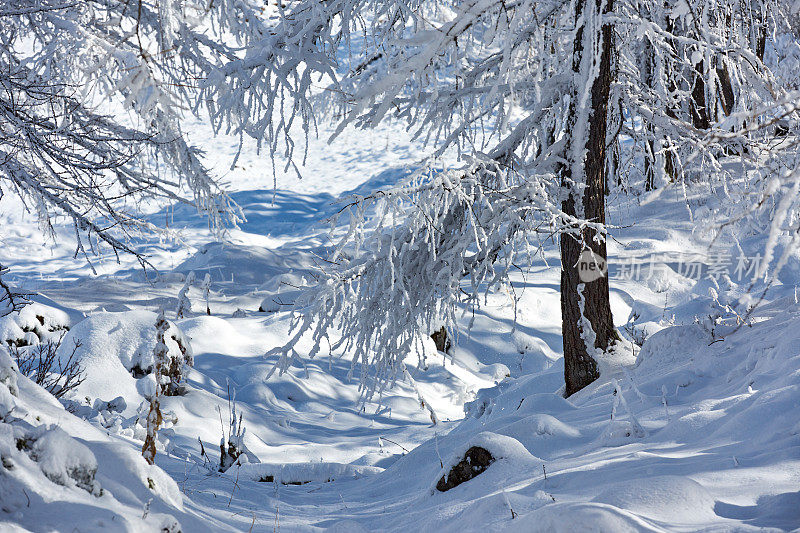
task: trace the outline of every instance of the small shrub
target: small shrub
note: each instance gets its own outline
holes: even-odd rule
[[[187,340],[183,338],[176,326],[165,320],[166,329],[162,334],[166,346],[166,340],[171,339],[177,345],[180,355],[176,354],[175,350],[167,349],[159,372],[162,377],[162,386],[159,394],[166,396],[183,396],[186,392],[186,386],[182,383],[187,366],[193,366],[193,354]],[[129,370],[133,378],[140,379],[155,372],[155,367],[151,364],[144,366],[141,361],[137,361]]]
[[[206,272],[202,285],[203,295],[206,305],[206,314],[211,315],[210,305],[209,301],[210,297],[211,279],[210,274]]]
[[[164,311],[162,307],[155,323],[156,331],[156,345],[154,349],[154,366],[156,385],[154,393],[150,399],[149,412],[146,421],[146,435],[142,449],[142,455],[147,462],[152,465],[155,461],[157,432],[163,421],[159,398],[162,392],[162,376],[166,374],[169,363],[168,348],[165,343],[165,333],[170,326],[164,316]]]
[[[623,329],[633,343],[637,346],[641,348],[643,346],[649,335],[645,327],[644,326],[638,327],[632,324],[628,323],[623,326]]]
[[[39,426],[30,430],[16,440],[16,449],[27,454],[31,459],[36,462],[44,475],[54,483],[66,487],[75,486],[86,491],[98,498],[103,495],[103,490],[95,478],[98,468],[97,461],[94,455],[87,447],[76,440],[60,428],[53,426],[48,427]]]
[[[166,396],[181,396],[185,394],[186,390],[182,380],[187,366],[193,366],[193,356],[190,349],[184,342],[180,335],[174,333],[169,337],[177,344],[182,356],[176,357],[165,354],[166,360],[161,371],[163,375],[169,378],[168,382],[163,388],[162,393]]]
[[[232,396],[228,385],[228,398],[229,424],[227,438],[222,418],[221,410],[217,407],[220,418],[222,430],[222,437],[220,443],[220,462],[218,470],[223,473],[239,461],[241,455],[247,452],[243,442],[243,437],[246,430],[242,423],[242,413],[237,417],[236,408],[235,389]]]
[[[24,375],[53,394],[56,398],[60,398],[80,385],[85,379],[85,373],[76,354],[81,345],[80,340],[75,340],[71,352],[65,360],[56,355],[64,337],[63,333],[57,341],[49,341],[30,347],[12,346],[12,354],[19,368],[20,373]]]
[[[194,272],[190,272],[186,277],[185,282],[178,295],[178,306],[176,312],[176,318],[178,319],[186,317],[192,310],[192,305],[188,295],[188,293],[192,285],[195,281],[195,277]]]

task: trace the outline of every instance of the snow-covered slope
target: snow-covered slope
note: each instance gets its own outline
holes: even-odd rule
[[[733,280],[695,281],[673,261],[648,275],[630,279],[621,269],[630,259],[668,253],[705,253],[707,243],[694,234],[681,195],[667,187],[657,201],[616,193],[609,198],[609,222],[620,226],[609,243],[613,312],[626,340],[616,355],[601,361],[602,379],[565,401],[562,395],[558,254],[552,243],[514,278],[514,293],[507,286],[491,292],[468,332],[466,316],[450,357],[436,355],[431,341],[427,369],[409,368],[414,381],[400,381],[377,402],[359,403],[359,387],[346,356],[302,361],[283,375],[269,375],[274,361],[262,354],[286,341],[290,315],[286,309],[328,242],[323,221],[341,195],[367,192],[404,177],[416,151],[400,127],[389,126],[372,136],[345,134],[307,169],[302,183],[281,174],[273,191],[270,165],[248,148],[228,176],[232,191],[249,219],[223,243],[210,242],[204,221],[187,209],[154,210],[153,218],[181,231],[184,243],[141,243],[161,272],[146,276],[126,257],[121,266],[103,257],[96,262],[97,274],[72,257],[69,237],[41,246],[36,227],[7,195],[0,200],[4,260],[13,270],[8,279],[22,288],[41,292],[35,307],[0,322],[5,336],[35,343],[69,331],[65,343],[78,339],[87,380],[60,402],[5,363],[0,372],[1,427],[0,530],[150,531],[165,527],[187,531],[375,531],[627,531],[743,531],[759,528],[791,529],[800,526],[800,315],[790,269],[744,326],[723,308],[746,286]],[[176,355],[188,344],[194,365],[186,368],[184,394],[162,399],[166,425],[160,432],[155,466],[147,466],[141,455],[156,309],[167,307]],[[484,446],[496,459],[484,473],[442,494],[434,486],[471,446]],[[219,445],[234,406],[245,428],[246,465],[218,473]],[[176,320],[177,293],[191,270],[199,280],[210,274],[209,317],[199,283],[189,289],[194,311]],[[236,140],[214,139],[199,124],[193,129],[219,170],[227,168]],[[700,187],[688,193],[693,206],[704,202],[708,193]],[[441,421],[435,426],[420,396]]]
[[[0,353],[0,413],[0,453],[3,469],[0,478],[0,530],[58,531],[78,528],[82,531],[147,530],[179,531],[180,525],[173,515],[184,515],[182,495],[175,481],[159,467],[148,465],[137,451],[135,444],[109,436],[103,428],[72,415],[51,395],[17,372],[16,366],[6,353]],[[195,527],[203,523],[195,519]]]

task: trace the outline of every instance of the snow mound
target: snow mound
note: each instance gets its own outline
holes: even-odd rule
[[[594,499],[595,502],[608,504],[634,513],[641,516],[665,522],[673,525],[702,523],[717,518],[714,512],[715,500],[703,486],[690,478],[677,476],[657,476],[644,479],[635,479],[610,485]]]
[[[54,483],[64,486],[76,486],[96,496],[100,496],[102,491],[95,478],[98,466],[96,458],[89,449],[66,433],[62,428],[41,426],[25,432],[22,427],[16,425],[15,430],[16,448],[27,453],[36,462],[46,477]]]
[[[637,384],[643,393],[660,394],[662,385],[673,390],[677,386],[685,386],[692,382],[692,372],[694,368],[695,355],[700,347],[708,344],[711,340],[698,324],[688,326],[677,326],[664,329],[655,333],[647,339],[637,357],[636,364],[636,373],[646,378]]]
[[[513,533],[521,530],[554,533],[573,533],[577,531],[625,533],[660,532],[665,530],[654,526],[630,513],[612,506],[596,503],[584,503],[570,502],[547,505],[530,513],[521,516],[511,522],[503,531],[507,533]]]
[[[0,342],[8,346],[28,346],[50,341],[55,342],[70,328],[75,317],[63,309],[37,301],[33,301],[19,311],[0,317]],[[38,300],[49,302],[46,298],[39,297]]]
[[[193,353],[222,353],[230,355],[235,355],[243,352],[260,351],[262,350],[254,350],[252,341],[235,328],[230,321],[214,316],[201,315],[201,316],[181,320],[178,325],[183,334],[189,341]]]
[[[265,280],[284,273],[298,266],[295,254],[281,254],[265,248],[227,243],[214,242],[204,246],[195,254],[175,268],[176,272],[186,273],[194,271],[198,278],[202,279],[207,272],[214,283],[231,282],[250,285],[255,284],[261,284]]]
[[[526,412],[553,414],[559,414],[565,411],[575,410],[575,406],[558,394],[540,392],[540,385],[535,379],[521,378],[514,380],[507,380],[500,383],[497,386],[478,390],[475,400],[464,404],[464,410],[467,418],[481,419],[485,421],[507,414],[509,410],[519,410],[523,407]]]
[[[295,272],[291,271],[273,277],[261,287],[269,293],[263,300],[259,308],[260,312],[275,312],[279,311],[283,308],[290,309],[294,301],[303,294],[304,289],[308,284],[306,278]]]
[[[519,364],[521,375],[530,374],[543,371],[552,366],[553,362],[559,358],[559,355],[554,352],[546,342],[539,337],[527,334],[516,329],[511,336],[511,340],[516,350],[521,356]]]
[[[148,311],[129,311],[117,313],[97,313],[76,324],[65,337],[57,353],[65,361],[77,344],[76,356],[85,373],[86,380],[77,387],[73,396],[82,400],[89,398],[91,404],[96,398],[106,402],[121,397],[127,407],[126,414],[153,392],[154,383],[151,375],[154,363],[155,331],[156,314]],[[165,335],[170,357],[175,364],[183,363],[192,364],[192,352],[190,344],[180,329],[171,323]]]
[[[484,497],[472,502],[462,510],[450,518],[447,524],[443,524],[439,531],[446,531],[455,533],[477,529],[472,527],[465,527],[465,525],[476,525],[476,517],[498,517],[506,520],[515,526],[511,531],[528,531],[533,529],[524,529],[530,522],[522,522],[519,517],[544,506],[554,504],[551,495],[539,490],[530,496],[512,492],[501,491]],[[485,529],[494,532],[497,528],[486,525]]]
[[[16,363],[9,355],[6,349],[0,344],[0,385],[5,386],[0,388],[0,390],[6,390],[9,395],[18,395],[17,384],[17,374],[19,370]],[[4,418],[7,413],[0,412],[0,418]]]
[[[509,368],[505,364],[499,363],[494,363],[490,365],[483,365],[481,364],[477,365],[478,369],[482,372],[490,376],[494,382],[500,382],[507,378],[511,375]]]
[[[580,431],[574,427],[566,424],[554,416],[546,414],[535,414],[527,418],[526,422],[536,435],[543,436],[548,436],[572,438],[576,438],[581,435]]]
[[[453,492],[461,490],[478,490],[482,493],[490,492],[492,488],[502,488],[510,477],[521,471],[531,470],[542,465],[542,460],[532,455],[518,440],[505,435],[489,432],[481,432],[454,448],[448,459],[435,478],[429,490],[432,495],[438,493],[436,486],[440,479],[447,475],[457,464],[463,460],[467,451],[474,447],[486,449],[495,460],[484,471],[472,479],[453,488],[448,492]],[[480,485],[480,489],[468,489],[464,487]]]

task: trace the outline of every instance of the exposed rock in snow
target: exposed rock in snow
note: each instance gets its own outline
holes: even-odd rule
[[[471,438],[466,442],[456,448],[442,468],[433,488],[440,492],[448,491],[480,475],[481,492],[491,487],[500,485],[505,474],[514,471],[533,469],[535,465],[539,465],[543,462],[533,455],[517,440],[505,435],[488,432],[481,432]],[[456,475],[457,479],[449,479],[452,474]],[[472,464],[470,460],[477,460],[478,464]]]
[[[481,474],[496,460],[489,451],[482,447],[474,446],[466,451],[463,458],[455,465],[437,482],[436,489],[441,492],[445,492],[448,490],[468,481]]]

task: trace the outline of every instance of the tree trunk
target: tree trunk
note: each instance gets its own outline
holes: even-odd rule
[[[766,9],[764,5],[759,1],[755,6],[756,8],[753,16],[754,26],[754,51],[759,60],[763,62],[766,48],[766,40],[768,27]]]
[[[605,350],[618,335],[614,329],[610,307],[608,278],[604,275],[593,281],[584,283],[580,278],[577,264],[583,250],[590,249],[598,257],[606,259],[605,239],[592,229],[584,229],[580,235],[561,234],[561,258],[562,262],[561,285],[562,328],[565,368],[565,396],[569,396],[599,378],[596,361],[592,357],[594,350],[587,349],[587,340],[594,336],[594,348]],[[592,81],[590,110],[586,132],[586,151],[582,162],[583,176],[573,176],[572,165],[566,164],[562,170],[562,185],[570,192],[562,207],[566,214],[577,215],[576,201],[582,202],[583,218],[600,223],[605,223],[604,200],[606,161],[606,127],[611,78],[612,32],[610,26],[603,26],[600,37],[601,56],[598,76]],[[576,33],[573,63],[573,70],[578,75],[588,71],[583,42],[585,28],[581,26]],[[573,99],[569,126],[575,126],[577,120],[587,120],[578,116]],[[578,0],[576,19],[580,17],[589,0]],[[576,180],[584,180],[585,188],[580,192]],[[595,0],[596,10],[600,9],[602,0]],[[606,6],[606,13],[612,8],[609,1]],[[576,130],[568,127],[568,132]]]
[[[755,52],[759,60],[763,62],[765,52],[766,44],[767,28],[765,23],[762,23],[758,30],[758,36],[755,49],[756,48]]]
[[[697,65],[694,66],[694,71],[692,76],[693,80],[690,109],[692,121],[694,127],[702,130],[706,130],[710,128],[710,119],[709,112],[706,101],[706,95],[704,73],[704,61],[700,61]]]
[[[656,187],[655,182],[656,167],[655,144],[654,140],[651,138],[645,140],[646,146],[646,152],[644,160],[645,191],[649,192],[655,190]]]
[[[661,147],[664,155],[664,170],[669,182],[674,182],[677,177],[678,168],[677,163],[677,156],[674,151],[673,144],[669,139],[665,138]],[[678,87],[673,73],[669,73],[667,80],[667,88],[672,99],[677,91]],[[667,15],[665,22],[665,28],[668,34],[674,34],[674,20]],[[677,109],[671,105],[666,108],[666,115],[674,120],[678,117]],[[677,50],[673,39],[669,37],[668,41],[673,52],[677,54]],[[673,69],[674,67],[670,59],[664,58]],[[669,4],[665,2],[663,7],[668,8]]]
[[[735,102],[735,95],[727,65],[726,63],[722,62],[722,66],[716,69],[719,86],[719,93],[721,106],[725,116],[730,116],[733,110]]]
[[[730,75],[728,70],[727,57],[723,54],[717,57],[718,64],[716,68],[718,95],[720,105],[725,116],[730,116],[733,110],[735,103],[735,96]],[[732,14],[729,11],[725,16],[725,28],[733,28]]]
[[[645,152],[644,159],[644,185],[645,191],[651,191],[655,189],[657,162],[655,145],[656,129],[652,124],[645,123],[644,128],[646,135],[644,143]],[[646,40],[643,51],[641,67],[645,85],[652,89],[655,88],[655,52],[651,43]]]

